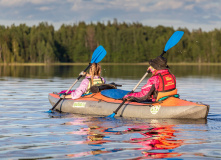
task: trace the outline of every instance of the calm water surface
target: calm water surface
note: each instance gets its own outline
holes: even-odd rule
[[[1,84],[0,101],[0,159],[91,159],[151,159],[221,159],[221,103],[220,99],[221,95],[221,76],[220,74],[221,66],[171,66],[171,70],[177,77],[177,87],[181,98],[193,101],[205,103],[210,105],[210,110],[207,120],[185,120],[163,119],[127,119],[123,118],[109,119],[101,117],[94,117],[71,114],[47,113],[51,106],[47,97],[50,92],[68,89],[75,80],[79,72],[87,67],[85,66],[40,66],[36,67],[12,66],[0,66],[0,80]],[[146,66],[103,66],[103,76],[106,77],[107,82],[115,82],[123,85],[121,89],[132,90],[136,84],[145,73]],[[137,90],[146,83],[147,77]],[[78,82],[74,87],[79,86]]]

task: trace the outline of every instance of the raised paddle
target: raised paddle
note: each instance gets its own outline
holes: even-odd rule
[[[94,63],[98,63],[105,57],[106,53],[106,50],[102,47],[104,46],[99,45],[101,46],[97,47],[93,53],[91,61],[87,67],[84,71],[85,72],[89,69],[93,62]],[[79,76],[69,89],[65,92],[65,96],[77,82],[82,76],[81,73]],[[52,107],[53,108],[48,111],[52,112],[54,109],[59,103],[63,98],[60,98],[56,104]]]
[[[159,56],[163,56],[166,52],[167,51],[178,43],[182,37],[184,33],[183,31],[177,31],[173,33],[173,34],[167,42],[163,51],[161,55]],[[119,106],[112,114],[107,117],[109,117],[113,118],[116,115],[119,110],[123,105],[126,101],[126,99],[124,99],[122,103]],[[133,93],[143,80],[148,74],[148,71],[141,79],[131,92],[130,92],[127,94]]]

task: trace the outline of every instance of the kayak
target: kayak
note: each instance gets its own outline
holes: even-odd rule
[[[154,119],[154,118],[158,119],[165,118],[188,119],[206,119],[209,111],[210,106],[206,104],[184,100],[174,96],[169,96],[161,101],[155,102],[142,102],[144,103],[127,101],[125,103],[118,112],[115,116],[118,116],[134,118],[149,118]],[[64,99],[58,103],[55,109],[60,112],[65,112],[79,114],[88,115],[92,115],[107,116],[113,113],[118,107],[122,103],[122,99],[119,99],[119,97],[116,97],[116,93],[120,93],[124,95],[129,91],[124,91],[117,89],[107,89],[109,90],[104,90],[100,92],[96,93],[89,94],[74,100],[70,98],[71,99]],[[58,93],[49,93],[48,97],[51,104],[53,107],[57,103],[60,98]],[[108,96],[108,92],[112,91],[110,93],[115,93],[115,97]]]

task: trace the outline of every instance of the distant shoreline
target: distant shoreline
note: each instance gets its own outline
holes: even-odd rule
[[[54,66],[52,65],[57,66],[55,65],[60,66],[58,65],[63,66],[68,66],[81,65],[85,65],[85,66],[89,64],[90,63],[0,63],[0,66]],[[217,65],[221,65],[221,63],[193,63],[184,62],[180,63],[168,63],[168,65],[195,65],[193,66],[197,65],[199,66],[202,65],[213,65],[213,66]],[[99,63],[102,65],[149,65],[149,63],[148,62],[145,62],[141,63]]]

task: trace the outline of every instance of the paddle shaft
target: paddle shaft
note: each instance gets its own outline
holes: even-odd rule
[[[159,56],[161,57],[167,52],[163,50],[162,54]]]
[[[127,94],[133,93],[140,84],[145,78],[148,74],[148,73],[147,71],[138,83],[131,92],[130,92]],[[117,114],[117,113],[119,110],[123,105],[126,101],[126,99],[124,99],[122,103],[120,105],[113,113]]]
[[[65,95],[70,91],[77,82],[82,76],[81,74],[71,86],[65,93]],[[55,110],[54,109],[60,102],[63,98],[60,98],[57,103],[53,106],[51,110]],[[93,63],[89,63],[89,64],[85,70],[83,71],[85,72],[89,69],[92,64]]]
[[[81,74],[72,85],[65,93],[66,94],[70,91],[77,82],[82,76]],[[89,63],[89,64],[85,70],[83,71],[85,72],[91,67],[92,63]]]

